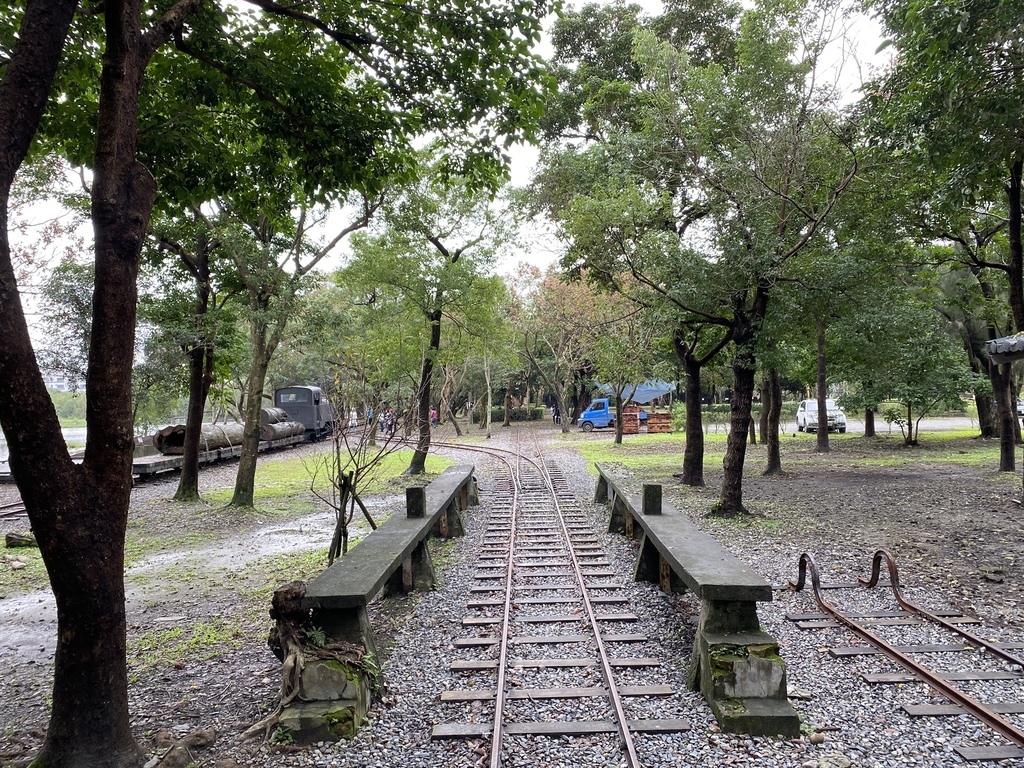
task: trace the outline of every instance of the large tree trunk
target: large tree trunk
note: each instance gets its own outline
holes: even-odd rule
[[[717,515],[725,517],[736,517],[747,512],[742,502],[742,480],[751,410],[756,373],[752,356],[747,350],[741,347],[737,351],[737,356],[733,366],[734,380],[731,404],[730,429],[727,440],[726,454],[723,462],[724,476],[719,500],[712,511]]]
[[[779,424],[782,407],[782,393],[780,376],[777,368],[771,368],[766,379],[766,385],[763,398],[763,410],[767,412],[766,427],[762,434],[762,441],[766,444],[767,462],[763,475],[774,475],[782,473]]]
[[[746,441],[751,415],[752,399],[755,386],[756,362],[755,348],[760,325],[766,315],[770,288],[761,284],[756,288],[749,312],[738,309],[734,320],[732,338],[736,349],[733,361],[733,390],[731,404],[730,430],[723,465],[724,474],[719,500],[712,509],[713,514],[725,517],[735,517],[748,513],[742,502],[742,482],[745,459]]]
[[[213,381],[213,349],[203,329],[208,311],[211,292],[208,242],[202,237],[196,256],[196,298],[194,314],[197,335],[189,354],[190,375],[189,384],[189,399],[181,473],[174,500],[193,501],[199,499],[199,464],[200,440],[206,401]]]
[[[876,436],[875,421],[875,410],[871,408],[865,409],[864,422],[865,424],[864,437],[868,438]]]
[[[1017,158],[1010,165],[1008,183],[1006,187],[1008,210],[1008,236],[1009,256],[1008,267],[1009,301],[1017,333],[1024,332],[1024,244],[1022,244],[1022,172],[1024,172],[1024,160]]]
[[[430,314],[430,342],[423,361],[419,385],[417,414],[418,430],[418,441],[407,473],[412,475],[425,473],[425,463],[431,443],[430,418],[430,394],[435,358],[440,347],[441,335],[441,310],[436,310]],[[435,302],[439,305],[441,297],[438,295]]]
[[[997,365],[993,363],[990,367],[990,378],[993,388],[999,425],[1000,447],[1000,456],[999,471],[1015,471],[1015,438],[1016,404],[1011,391],[1011,364],[1007,363]]]
[[[58,624],[50,724],[36,765],[120,767],[139,763],[141,753],[132,736],[128,716],[125,642],[124,539],[130,495],[133,442],[131,383],[138,258],[156,191],[151,175],[135,161],[137,96],[145,60],[140,48],[138,4],[112,3],[105,7],[107,43],[101,80],[101,95],[92,191],[96,268],[90,360],[86,381],[88,437],[83,465],[72,464],[61,437],[60,426],[35,361],[13,269],[7,232],[7,208],[11,182],[39,123],[75,6],[74,2],[28,2],[16,43],[5,68],[0,94],[0,330],[0,421],[8,441],[12,473],[23,499],[47,569],[56,602]]]
[[[704,449],[704,438],[701,405],[701,362],[691,355],[687,355],[681,360],[685,373],[685,440],[682,473],[682,484],[702,488],[705,484],[703,473]]]
[[[231,506],[250,508],[254,506],[255,477],[258,459],[260,436],[260,416],[263,405],[262,397],[272,352],[267,340],[267,329],[262,322],[254,318],[251,322],[252,362],[246,392],[246,399],[243,412],[243,434],[239,462]]]
[[[830,452],[828,424],[827,397],[827,374],[825,323],[824,318],[817,318],[817,374],[816,389],[818,420],[818,425],[816,433],[816,451],[820,453]]]

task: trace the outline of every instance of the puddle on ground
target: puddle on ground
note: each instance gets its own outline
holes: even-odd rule
[[[186,549],[154,554],[126,569],[126,596],[129,625],[142,614],[151,614],[153,609],[161,609],[162,595],[169,604],[176,602],[175,594],[181,590],[182,582],[173,578],[162,582],[158,574],[177,565],[206,574],[226,570],[240,570],[261,559],[287,553],[298,553],[329,546],[336,519],[333,512],[321,512],[239,534],[228,534],[219,540]],[[52,661],[56,638],[56,607],[52,592],[48,589],[22,596],[0,599],[0,625],[3,629],[0,639],[0,656],[13,661],[36,663]],[[398,497],[388,497],[368,505],[372,514],[395,504]],[[368,528],[364,519],[358,515],[350,525],[354,529]]]

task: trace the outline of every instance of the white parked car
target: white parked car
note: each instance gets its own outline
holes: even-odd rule
[[[797,430],[812,433],[817,432],[818,426],[818,404],[816,398],[800,401],[796,414]],[[829,399],[826,403],[827,413],[827,430],[845,433],[847,424],[845,414],[836,404],[833,400]]]

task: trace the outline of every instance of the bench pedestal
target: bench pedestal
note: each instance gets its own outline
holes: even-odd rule
[[[450,467],[442,476],[426,487],[413,486],[406,490],[406,515],[393,514],[354,548],[306,585],[301,607],[309,611],[309,624],[325,635],[328,649],[334,643],[362,654],[351,661],[311,659],[302,670],[297,697],[286,706],[279,723],[289,729],[296,742],[307,743],[353,737],[363,723],[376,691],[379,657],[366,605],[379,594],[390,595],[432,590],[437,582],[427,543],[428,536],[453,537],[465,534],[460,512],[480,501],[472,466]]]
[[[299,743],[314,743],[322,741],[335,741],[354,736],[366,716],[373,698],[374,684],[373,676],[364,668],[338,661],[309,660],[302,673],[299,696],[283,710],[279,725],[288,729]]]
[[[780,655],[777,641],[765,632],[714,632],[698,631],[694,643],[694,653],[690,670],[691,686],[702,693],[724,732],[764,736],[798,737],[800,733],[799,717],[787,698],[786,665]]]

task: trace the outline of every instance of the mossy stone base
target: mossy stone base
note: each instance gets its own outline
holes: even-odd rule
[[[336,661],[315,660],[306,663],[300,683],[300,695],[284,709],[279,724],[288,729],[296,743],[306,744],[322,741],[336,741],[354,736],[365,720],[373,695],[373,679],[363,668]]]
[[[753,735],[799,736],[799,717],[787,699],[786,665],[780,655],[777,641],[765,632],[703,633],[697,634],[691,670],[691,685],[701,692],[711,707],[723,731]]]
[[[800,736],[800,724],[798,715],[787,699],[772,699],[749,698],[745,699],[707,699],[723,732],[757,736],[779,736],[787,738],[796,738]]]

